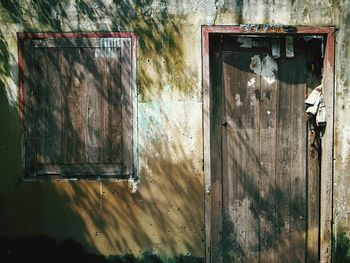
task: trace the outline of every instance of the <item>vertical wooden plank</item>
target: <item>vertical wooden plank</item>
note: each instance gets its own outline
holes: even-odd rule
[[[103,50],[98,50],[101,52],[95,52],[95,65],[96,71],[95,78],[99,79],[96,85],[96,96],[98,96],[98,104],[94,105],[99,108],[99,117],[95,124],[96,128],[95,129],[100,131],[99,133],[99,137],[97,137],[98,145],[97,151],[98,157],[96,161],[100,163],[122,163],[121,150],[121,130],[122,126],[121,107],[120,58],[120,48],[111,46]]]
[[[132,69],[131,60],[132,62],[131,53],[131,39],[125,39],[120,43],[122,43],[121,52],[121,72],[122,94],[122,142],[123,164],[123,172],[124,176],[131,176],[133,171],[133,164],[132,160],[133,154],[132,135],[132,125],[133,121],[132,117],[133,111],[132,101],[131,86],[131,75]]]
[[[131,75],[131,91],[133,110],[132,109],[133,115],[133,124],[132,122],[133,127],[132,136],[133,136],[132,141],[133,139],[133,154],[132,158],[133,162],[133,178],[134,180],[138,180],[139,174],[138,175],[139,168],[139,164],[138,141],[138,98],[137,75],[137,58],[138,54],[137,45],[137,37],[135,33],[129,33],[130,35],[131,40],[132,44],[131,46],[132,50],[131,59],[132,68]]]
[[[305,67],[306,63],[303,54],[297,54],[295,58],[291,59],[282,58],[280,66],[280,95],[277,142],[278,146],[277,193],[277,210],[278,216],[277,220],[278,230],[278,234],[281,242],[279,242],[279,257],[285,262],[305,262],[306,206],[306,162],[305,158],[306,150],[306,129],[304,117],[305,71]]]
[[[260,207],[260,198],[259,189],[260,185],[259,174],[260,158],[259,154],[260,136],[260,103],[261,89],[260,78],[256,74],[250,73],[245,73],[246,78],[243,78],[242,88],[247,89],[247,96],[245,100],[245,105],[250,105],[244,108],[243,126],[241,131],[237,132],[236,145],[243,145],[242,162],[242,167],[238,169],[239,174],[235,174],[243,184],[244,197],[243,201],[245,205],[245,217],[246,221],[245,231],[246,255],[245,262],[259,262],[260,237],[260,225],[259,221]],[[249,53],[244,65],[249,66],[251,62],[251,57],[256,55],[253,53]],[[256,79],[256,86],[249,87],[248,83],[252,81],[253,78]]]
[[[293,130],[290,119],[292,108],[292,90],[288,82],[288,76],[291,69],[283,66],[285,61],[282,57],[279,70],[279,79],[286,79],[286,81],[279,81],[279,90],[278,105],[277,120],[276,153],[276,226],[277,248],[277,259],[281,262],[294,262],[292,257],[293,257],[290,250],[288,250],[291,237],[290,233],[291,231],[291,219],[290,208],[291,202],[290,198],[291,194],[291,154],[292,138],[289,133]]]
[[[107,158],[105,160],[106,162],[115,163],[122,163],[122,123],[122,107],[121,103],[122,95],[121,70],[121,63],[120,48],[116,48],[111,51],[111,57],[106,58],[106,70],[105,77],[107,80],[105,94],[106,98],[105,99],[107,104],[106,107],[105,117],[106,121],[106,138],[105,153]],[[131,156],[125,156],[125,158],[131,158]],[[132,130],[128,131],[132,133]]]
[[[307,235],[306,262],[311,263],[319,262],[319,234],[320,198],[320,166],[321,158],[319,150],[321,146],[316,138],[317,131],[310,130],[309,122],[315,122],[311,118],[308,122],[308,128],[307,157],[307,228]],[[307,96],[311,93],[313,89],[319,85],[321,76],[316,75],[312,67],[309,70],[307,67]],[[314,59],[314,58],[311,52],[305,55],[312,64]]]
[[[327,35],[326,48],[324,58],[324,71],[323,90],[326,107],[326,114],[327,126],[322,141],[322,156],[321,173],[321,200],[320,204],[321,208],[320,225],[320,259],[322,263],[327,263],[331,262],[332,248],[332,229],[333,207],[332,199],[333,183],[333,156],[334,112],[333,114],[334,106],[334,28]]]
[[[234,180],[233,176],[230,176],[230,172],[234,174],[235,170],[231,149],[233,148],[229,147],[233,144],[233,133],[231,129],[234,127],[232,123],[233,100],[231,99],[232,81],[234,71],[231,65],[224,62],[231,59],[228,58],[230,54],[233,61],[232,54],[225,52],[222,56],[223,61],[222,70],[223,91],[222,96],[222,121],[223,125],[222,132],[222,201],[222,230],[224,234],[222,236],[222,244],[223,262],[235,261],[239,262],[237,259],[240,252],[240,245],[238,239],[238,234],[235,228],[234,222],[236,215],[236,211],[230,211],[230,201],[236,197],[236,191],[237,184]],[[235,152],[238,152],[238,146]]]
[[[77,163],[86,163],[85,147],[86,139],[86,130],[84,124],[86,124],[87,108],[87,87],[84,82],[84,67],[82,59],[82,50],[79,48],[65,48],[61,50],[62,56],[61,69],[63,78],[62,80],[62,84],[64,95],[64,132],[63,141],[65,152],[64,159],[64,163],[70,164]]]
[[[101,130],[100,132],[101,140],[100,163],[105,163],[111,162],[111,157],[109,154],[109,139],[109,119],[108,121],[109,114],[108,110],[109,104],[108,90],[109,90],[108,82],[110,73],[106,59],[104,56],[97,56],[100,54],[99,51],[95,50],[95,58],[101,73],[100,88],[101,97],[100,106],[101,118],[100,120]]]
[[[259,202],[260,212],[259,214],[260,218],[260,262],[266,262],[270,263],[277,262],[276,255],[276,173],[276,134],[277,106],[279,94],[278,90],[278,79],[273,81],[267,82],[265,78],[261,77],[261,89],[260,112],[260,167],[259,171],[260,185],[260,204]],[[277,78],[278,75],[278,69],[274,73]]]
[[[103,152],[103,137],[101,136],[103,120],[103,114],[101,111],[102,98],[105,92],[104,87],[100,84],[103,80],[102,76],[105,68],[102,60],[99,64],[99,59],[95,57],[95,49],[91,48],[81,48],[80,51],[82,68],[80,74],[81,85],[84,86],[85,91],[83,104],[86,108],[81,110],[83,114],[82,121],[82,127],[84,135],[84,143],[85,147],[80,151],[85,152],[85,161],[88,163],[100,163],[104,160],[102,158]]]
[[[319,189],[320,185],[320,164],[319,159],[318,150],[320,146],[316,140],[313,144],[313,136],[311,131],[309,129],[308,150],[308,164],[307,193],[307,252],[307,258],[306,262],[315,263],[319,261],[319,222],[320,208],[319,204],[320,200],[320,193]]]
[[[223,228],[224,233],[231,233],[223,236],[224,262],[258,262],[259,258],[259,192],[258,188],[259,160],[259,148],[255,146],[259,144],[259,110],[260,88],[260,78],[254,74],[249,72],[249,68],[251,61],[251,57],[256,54],[250,52],[245,53],[233,52],[228,51],[223,53],[224,68],[223,72],[224,78],[225,101],[224,102],[225,131],[223,135],[223,219],[224,219]],[[257,85],[249,87],[248,82],[252,82],[253,77]]]
[[[291,245],[293,248],[294,258],[295,262],[305,262],[306,234],[306,222],[307,220],[306,213],[306,148],[307,140],[305,114],[305,105],[306,75],[306,59],[304,53],[297,53],[294,58],[285,62],[285,66],[292,70],[289,74],[291,82],[290,88],[292,89],[292,110],[290,119],[292,126],[292,130],[288,133],[292,140],[292,144],[290,149],[291,153],[291,202],[290,206],[291,216],[291,227],[292,233]]]
[[[242,254],[240,240],[243,244],[243,238],[239,239],[239,234],[235,226],[235,218],[237,218],[237,213],[231,205],[237,197],[236,188],[239,186],[232,175],[236,172],[235,162],[233,158],[232,145],[234,144],[233,123],[232,119],[233,117],[233,110],[232,89],[237,88],[232,86],[234,77],[234,70],[230,64],[226,64],[225,61],[234,61],[232,53],[224,52],[222,55],[222,71],[223,91],[221,100],[222,102],[222,142],[220,143],[222,146],[222,182],[222,186],[218,189],[222,189],[222,211],[220,214],[222,218],[222,229],[223,233],[222,238],[222,244],[223,262],[240,262],[238,256]],[[238,146],[235,153],[239,152]]]
[[[212,104],[210,115],[211,122],[210,129],[212,135],[210,139],[211,149],[211,179],[210,183],[211,187],[210,191],[211,201],[211,242],[211,262],[222,262],[223,258],[222,238],[223,236],[222,221],[223,223],[222,214],[222,148],[221,150],[222,143],[221,139],[222,135],[222,96],[223,91],[222,74],[222,62],[221,49],[220,36],[211,38],[210,59],[211,60],[210,67],[210,75],[212,91],[210,100],[211,106]]]
[[[55,48],[35,48],[35,58],[37,65],[36,69],[40,76],[40,78],[36,81],[37,89],[36,95],[37,97],[37,119],[36,123],[37,127],[37,160],[38,164],[61,163],[61,144],[62,104],[61,102],[62,98],[60,74],[58,50]]]

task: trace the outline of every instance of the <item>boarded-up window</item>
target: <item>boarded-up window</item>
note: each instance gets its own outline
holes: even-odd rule
[[[127,34],[122,37],[111,34],[102,38],[97,35],[31,35],[25,34],[20,36],[20,83],[21,113],[23,124],[22,151],[22,158],[25,176],[39,178],[56,176],[66,178],[129,178],[136,175],[136,144],[135,140],[136,118],[132,115],[136,112],[135,71],[135,37],[131,34]]]

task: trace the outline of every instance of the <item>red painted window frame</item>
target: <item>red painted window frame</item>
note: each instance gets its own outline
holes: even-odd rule
[[[133,147],[132,151],[133,157],[133,174],[131,179],[136,180],[138,179],[138,158],[137,135],[137,103],[136,72],[137,50],[137,35],[133,32],[98,32],[76,33],[42,33],[21,32],[17,33],[18,45],[18,59],[19,81],[18,87],[19,89],[18,97],[19,119],[23,130],[24,124],[24,114],[26,93],[24,83],[24,74],[25,70],[23,52],[23,45],[25,40],[32,39],[64,38],[68,39],[87,38],[127,38],[131,39],[131,58],[133,66],[132,73],[134,76],[133,82],[135,95],[134,93],[133,99],[135,120],[133,122]],[[24,151],[21,148],[22,173],[24,175],[24,163],[25,157],[22,156]],[[22,130],[21,141],[21,146],[23,149],[23,140],[24,133]],[[27,181],[36,180],[36,178],[22,178]],[[112,178],[110,179],[102,179],[105,180],[120,180],[120,178]],[[48,176],[46,179],[51,180]],[[58,181],[61,179],[56,179],[54,180]]]

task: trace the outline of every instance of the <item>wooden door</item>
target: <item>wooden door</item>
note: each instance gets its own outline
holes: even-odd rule
[[[220,193],[213,193],[213,197],[221,194],[218,211],[212,218],[213,226],[212,263],[219,259],[223,262],[270,262],[318,262],[319,238],[319,162],[315,142],[310,146],[308,135],[308,123],[305,117],[305,100],[311,89],[315,87],[319,79],[314,52],[308,52],[311,46],[302,39],[294,39],[294,57],[286,57],[284,39],[278,40],[282,51],[279,58],[273,58],[271,54],[271,42],[268,38],[254,39],[256,44],[248,47],[241,44],[243,40],[226,38],[221,40],[213,54],[211,67],[213,80],[213,109],[211,117],[215,117],[212,142],[219,153],[215,159],[222,164],[212,164],[217,171],[221,170]],[[219,183],[214,175],[212,184]]]

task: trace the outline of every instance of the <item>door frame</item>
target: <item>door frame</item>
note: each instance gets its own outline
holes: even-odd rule
[[[295,32],[291,33],[273,33],[275,35],[323,35],[327,37],[323,63],[323,82],[324,88],[323,92],[326,105],[327,128],[322,139],[322,153],[320,189],[320,263],[331,262],[332,258],[332,229],[333,207],[333,151],[334,117],[334,55],[335,27],[309,27],[297,26]],[[211,145],[211,120],[210,118],[212,106],[211,99],[211,86],[209,58],[209,35],[212,33],[244,35],[258,34],[268,36],[273,34],[271,33],[258,33],[242,32],[240,26],[202,26],[202,78],[203,100],[203,124],[204,168],[205,210],[205,263],[211,263],[211,241],[213,237],[211,232],[212,226],[212,215],[216,213],[215,208],[211,204],[221,204],[221,198],[219,193],[221,193],[221,186],[218,184],[212,184]],[[222,258],[215,261],[219,263]]]

